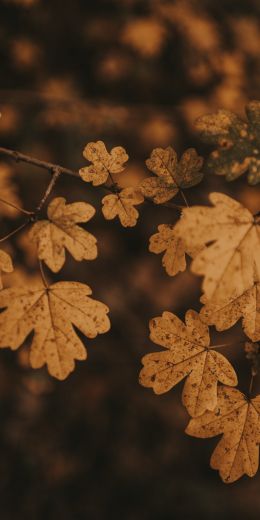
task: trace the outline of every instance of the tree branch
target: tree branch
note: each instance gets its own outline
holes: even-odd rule
[[[41,160],[22,153],[15,150],[0,147],[0,154],[4,155],[8,157],[17,162],[23,162],[39,167],[48,171],[56,177],[61,174],[64,174],[80,178],[79,172],[74,170],[69,169],[59,165]],[[117,184],[114,183],[111,185],[104,184],[99,187],[107,190],[112,193],[117,194],[120,188]],[[163,204],[160,204],[160,206],[169,208],[181,211],[185,206],[174,204],[176,203],[167,203]],[[144,197],[145,201],[146,202],[154,204],[153,200],[147,197]]]

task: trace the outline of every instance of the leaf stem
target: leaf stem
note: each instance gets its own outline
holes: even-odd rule
[[[39,267],[42,280],[43,283],[45,288],[48,289],[49,287],[49,285],[46,279],[44,272],[42,261],[39,258]]]

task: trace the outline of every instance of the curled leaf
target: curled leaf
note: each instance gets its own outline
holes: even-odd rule
[[[84,202],[78,202],[70,204],[66,204],[66,199],[59,197],[52,200],[48,207],[47,213],[49,220],[42,220],[35,223],[31,229],[29,237],[36,244],[38,252],[39,259],[44,261],[53,272],[58,272],[64,264],[65,260],[65,247],[75,259],[79,261],[84,259],[89,260],[95,259],[97,256],[96,238],[76,224],[79,222],[86,222],[93,217],[95,210],[91,205]]]
[[[80,169],[79,173],[82,179],[86,182],[91,182],[95,186],[101,185],[107,181],[109,175],[119,173],[123,171],[125,167],[124,163],[128,160],[128,156],[124,148],[119,146],[113,148],[109,154],[106,148],[105,144],[101,141],[88,143],[84,150],[83,154],[86,159],[93,163],[89,166],[87,166]]]
[[[260,433],[259,425],[260,413],[260,395],[249,401],[241,392],[236,389],[225,387],[219,387],[217,405],[214,411],[206,411],[202,416],[191,419],[185,432],[192,436],[202,438],[207,438],[222,434],[223,435],[212,455],[210,464],[212,468],[218,470],[223,481],[227,483],[231,483],[237,480],[245,474],[251,477],[255,475],[258,469]]]
[[[77,282],[58,282],[47,288],[34,284],[31,288],[23,287],[17,287],[1,290],[0,295],[0,308],[8,308],[0,314],[0,348],[9,347],[15,351],[25,340],[30,333],[34,331],[30,354],[30,361],[33,368],[41,368],[46,362],[50,374],[61,380],[65,379],[74,369],[76,360],[82,360],[87,358],[86,350],[74,329],[73,325],[89,338],[94,338],[98,334],[107,332],[111,326],[107,315],[108,309],[106,305],[90,298],[91,290],[87,285]]]
[[[168,391],[187,376],[182,396],[183,403],[191,416],[199,416],[206,410],[214,410],[217,403],[217,385],[218,381],[228,385],[235,386],[237,382],[236,374],[232,366],[224,356],[209,347],[210,343],[208,328],[206,324],[202,322],[199,316],[195,311],[189,310],[185,316],[186,325],[176,316],[169,312],[164,312],[162,316],[154,319],[150,322],[150,334],[151,340],[167,349],[166,351],[148,354],[142,358],[142,362],[144,366],[140,373],[140,382],[143,386],[152,387],[155,393],[160,394]]]
[[[108,220],[113,220],[117,215],[121,223],[125,227],[132,227],[136,225],[139,214],[135,206],[141,204],[144,200],[143,196],[138,189],[130,187],[122,190],[118,193],[105,196],[102,200],[103,205],[102,210],[104,217]]]

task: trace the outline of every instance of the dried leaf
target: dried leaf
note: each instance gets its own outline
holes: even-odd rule
[[[202,179],[203,175],[201,171],[203,160],[197,153],[195,149],[187,149],[182,156],[179,162],[177,160],[177,155],[171,146],[165,149],[161,148],[155,148],[152,152],[151,156],[146,162],[147,168],[157,175],[157,177],[149,177],[143,180],[140,186],[141,191],[145,197],[151,198],[154,202],[158,204],[166,202],[173,198],[177,194],[179,190],[191,187],[199,183]]]
[[[97,255],[96,239],[93,235],[75,224],[79,222],[86,222],[91,219],[96,210],[90,205],[84,202],[78,202],[70,204],[66,204],[66,199],[59,197],[52,200],[48,207],[48,220],[39,221],[34,224],[30,232],[30,238],[37,246],[39,259],[43,260],[53,272],[58,272],[64,264],[65,260],[65,247],[75,259],[79,261],[84,259],[89,260],[95,259]]]
[[[227,483],[231,483],[238,480],[244,473],[251,477],[256,474],[258,468],[260,433],[259,423],[260,407],[260,395],[249,401],[241,392],[236,389],[225,387],[219,387],[217,407],[214,411],[206,411],[204,415],[193,419],[189,423],[185,432],[192,436],[202,438],[207,438],[222,434],[224,434],[214,451],[211,458],[211,468],[218,470],[223,481]]]
[[[2,272],[7,273],[11,273],[13,270],[13,265],[12,260],[9,254],[2,250],[0,250],[0,289],[4,288],[3,287],[2,278]]]
[[[133,188],[129,187],[122,190],[117,194],[113,194],[105,196],[102,200],[103,205],[102,210],[104,217],[108,220],[113,220],[117,215],[121,223],[125,227],[132,227],[136,225],[139,214],[137,209],[133,206],[141,204],[144,200],[143,196],[138,189]]]
[[[252,214],[238,202],[221,193],[211,193],[209,197],[214,207],[195,206],[183,210],[183,216],[174,229],[179,236],[185,236],[186,247],[193,248],[202,248],[195,257],[191,265],[192,271],[196,274],[204,276],[203,289],[207,301],[215,305],[240,296],[252,288],[260,278],[260,229],[259,224]]]
[[[162,259],[162,264],[166,271],[169,276],[173,276],[181,271],[185,271],[186,267],[186,262],[185,253],[192,257],[194,255],[194,251],[191,251],[186,248],[185,240],[179,236],[175,234],[175,225],[170,225],[163,224],[158,226],[158,233],[154,234],[150,238],[149,250],[155,254],[159,254],[166,251]]]
[[[92,291],[87,285],[76,282],[58,282],[47,288],[33,285],[31,288],[19,287],[5,289],[0,292],[0,308],[8,307],[0,315],[0,348],[9,347],[15,351],[24,341],[30,332],[34,331],[30,354],[30,361],[33,368],[41,368],[46,362],[50,374],[58,379],[63,380],[74,370],[75,364],[74,360],[84,360],[87,356],[85,348],[75,331],[73,325],[89,338],[94,338],[98,334],[104,333],[109,330],[110,324],[107,314],[108,310],[107,306],[100,302],[90,298]]]
[[[227,180],[231,181],[237,178],[248,170],[248,184],[255,185],[260,182],[260,101],[251,101],[246,107],[246,111],[248,118],[248,123],[245,122],[235,114],[227,110],[220,110],[215,113],[205,115],[199,118],[196,122],[196,127],[202,139],[207,142],[217,145],[217,149],[211,153],[206,163],[206,169],[211,172],[221,175],[225,175]]]
[[[79,173],[82,179],[87,182],[91,182],[95,187],[106,182],[110,175],[122,172],[125,168],[124,164],[129,158],[124,148],[119,146],[112,148],[111,153],[107,152],[105,145],[102,141],[88,143],[83,152],[84,157],[89,161],[93,163],[89,166],[80,169]]]
[[[201,317],[210,325],[215,325],[217,330],[222,331],[231,327],[242,317],[244,332],[252,341],[260,341],[260,282],[254,284],[249,289],[244,291],[241,295],[231,297],[224,299],[221,302],[207,301],[204,295],[201,300],[205,305],[201,310]]]
[[[191,416],[199,416],[206,410],[214,410],[217,403],[217,385],[218,381],[228,385],[236,386],[237,382],[236,373],[226,358],[222,355],[209,347],[210,343],[208,328],[206,324],[202,322],[199,316],[195,311],[189,310],[185,316],[186,325],[176,316],[169,312],[164,312],[162,316],[150,321],[150,337],[153,342],[167,348],[166,352],[151,353],[143,357],[142,362],[144,366],[140,374],[140,382],[143,386],[152,387],[155,393],[159,394],[167,392],[181,380],[187,376],[182,395],[182,401]]]

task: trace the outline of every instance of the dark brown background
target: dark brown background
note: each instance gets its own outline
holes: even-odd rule
[[[228,486],[223,485],[216,472],[209,469],[209,457],[217,439],[206,441],[190,438],[183,433],[189,417],[180,403],[181,385],[160,398],[138,384],[141,356],[155,348],[148,339],[148,323],[150,318],[170,310],[183,317],[188,308],[199,308],[200,281],[188,272],[171,279],[163,272],[160,259],[147,251],[149,236],[155,232],[159,223],[174,222],[178,215],[169,209],[143,205],[138,225],[133,229],[123,229],[117,221],[105,222],[100,211],[100,199],[106,192],[74,179],[61,178],[54,195],[65,195],[69,201],[83,200],[92,202],[98,210],[88,227],[98,237],[99,257],[97,261],[77,263],[68,257],[65,269],[54,279],[79,280],[92,286],[94,297],[107,303],[111,309],[112,330],[107,334],[87,343],[88,361],[77,364],[75,372],[63,383],[53,380],[45,369],[34,371],[28,366],[27,354],[29,342],[19,352],[1,351],[0,356],[0,514],[2,520],[31,519],[150,519],[237,518],[258,519],[260,512],[259,475]],[[0,144],[74,168],[84,165],[82,151],[87,141],[103,139],[109,148],[119,144],[125,146],[130,156],[130,164],[120,182],[132,185],[145,175],[144,162],[154,147],[172,145],[180,153],[188,146],[196,146],[201,153],[208,153],[194,134],[192,122],[200,114],[222,107],[243,113],[243,106],[250,99],[259,97],[260,57],[259,0],[201,0],[197,2],[175,2],[122,0],[115,1],[1,0],[0,6]],[[259,190],[247,186],[245,177],[231,184],[212,175],[186,194],[190,203],[206,202],[209,191],[218,189],[238,198],[255,212],[259,203]],[[13,178],[25,207],[30,210],[37,205],[48,180],[48,174],[33,167],[12,164]],[[250,376],[248,363],[244,357],[241,345],[236,344],[225,352],[239,372],[240,388],[247,391]],[[37,273],[37,265],[29,261],[17,237],[9,243],[16,266],[30,277]],[[212,331],[213,340],[220,343],[234,342],[242,337],[240,325],[221,335]],[[1,237],[17,225],[20,221],[2,218]]]

